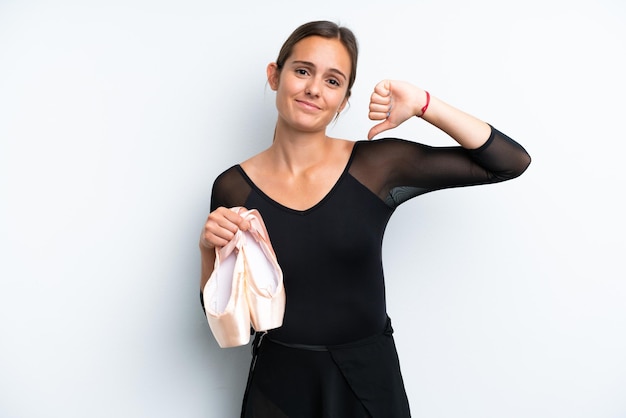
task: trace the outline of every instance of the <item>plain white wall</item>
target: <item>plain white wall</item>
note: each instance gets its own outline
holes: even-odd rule
[[[274,59],[283,40],[301,22],[326,18],[351,26],[361,42],[360,66],[351,105],[329,134],[362,140],[372,124],[367,119],[368,98],[374,84],[385,77],[413,81],[445,100],[488,121],[521,142],[533,156],[533,164],[523,177],[504,184],[436,192],[404,204],[391,220],[384,245],[389,305],[414,417],[622,418],[626,416],[626,270],[624,266],[623,174],[626,29],[626,6],[620,1],[359,1],[357,5],[334,2],[235,2],[118,0],[103,2],[0,1],[0,416],[14,418],[65,417],[237,417],[250,357],[249,347],[221,350],[212,338],[198,302],[199,258],[196,239],[208,211],[211,183],[222,170],[269,146],[275,118],[272,92],[265,84],[265,65]],[[437,145],[451,144],[447,138],[417,119],[389,134]]]

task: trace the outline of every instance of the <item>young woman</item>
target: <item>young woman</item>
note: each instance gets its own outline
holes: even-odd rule
[[[352,31],[327,21],[315,21],[299,26],[285,42],[276,61],[267,66],[268,83],[275,92],[278,115],[273,143],[264,151],[222,173],[214,182],[211,209],[200,239],[202,262],[201,290],[214,269],[215,249],[226,245],[238,230],[248,230],[249,223],[228,208],[238,206],[257,209],[262,216],[283,273],[287,299],[283,326],[255,337],[253,360],[243,406],[242,417],[410,417],[410,412],[386,308],[381,249],[384,230],[396,207],[406,200],[437,189],[498,182],[518,177],[531,162],[528,153],[517,143],[488,124],[449,105],[424,90],[406,82],[385,80],[376,85],[371,96],[369,118],[378,122],[368,134],[369,139],[416,116],[442,130],[460,145],[448,147],[432,147],[410,141],[389,138],[372,141],[349,141],[326,136],[327,125],[343,111],[355,80],[358,50]]]

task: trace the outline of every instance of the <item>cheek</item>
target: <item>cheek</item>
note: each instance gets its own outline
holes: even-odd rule
[[[280,85],[278,89],[276,91],[276,103],[279,107],[282,104],[289,102],[292,95],[291,91],[287,89],[284,85]]]
[[[335,99],[336,106],[340,111],[344,107],[348,100],[345,92],[341,92],[343,93],[338,93]]]

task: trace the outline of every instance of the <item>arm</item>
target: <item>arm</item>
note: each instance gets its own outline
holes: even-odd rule
[[[421,112],[427,101],[425,91],[408,83],[396,81],[383,81],[377,85],[371,97],[369,119],[382,121],[371,129],[368,135],[370,139],[381,132],[394,128],[410,118],[418,116],[442,130],[458,142],[460,146],[434,147],[403,140],[374,141],[371,146],[363,147],[362,153],[369,152],[372,158],[363,158],[359,160],[365,162],[363,166],[353,163],[352,171],[362,183],[366,185],[384,200],[394,207],[412,197],[431,191],[446,188],[493,183],[514,178],[522,174],[530,164],[530,157],[524,148],[512,139],[484,122],[431,96],[427,111]]]

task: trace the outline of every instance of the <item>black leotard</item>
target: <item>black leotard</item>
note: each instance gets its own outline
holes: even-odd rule
[[[434,147],[399,139],[385,139],[355,142],[349,161],[335,185],[321,201],[307,210],[294,210],[277,203],[256,186],[238,164],[222,173],[214,183],[210,208],[241,206],[258,209],[265,223],[283,273],[287,301],[283,326],[268,333],[273,340],[290,343],[324,345],[341,344],[373,335],[384,329],[387,318],[381,248],[385,229],[390,217],[398,205],[412,197],[438,189],[498,182],[519,176],[530,163],[530,157],[522,146],[492,127],[489,140],[478,149],[468,150],[461,147]]]

